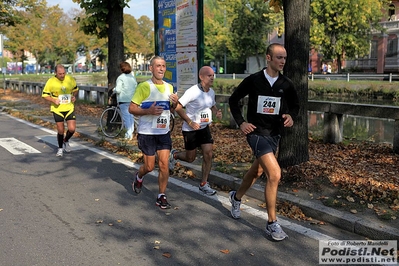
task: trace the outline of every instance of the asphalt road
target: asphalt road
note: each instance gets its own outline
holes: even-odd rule
[[[170,177],[167,193],[168,199],[172,206],[171,210],[161,210],[155,204],[158,189],[156,174],[145,176],[143,192],[137,196],[131,189],[130,178],[138,167],[126,158],[108,152],[76,138],[71,141],[72,153],[56,158],[56,133],[0,112],[0,191],[0,265],[8,266],[45,265],[299,265],[318,265],[319,239],[365,239],[359,236],[328,225],[320,227],[294,221],[281,217],[280,221],[290,238],[278,243],[267,238],[264,232],[265,221],[267,215],[256,200],[248,200],[240,221],[230,217],[227,193],[219,191],[216,196],[205,196],[199,193],[196,182]]]

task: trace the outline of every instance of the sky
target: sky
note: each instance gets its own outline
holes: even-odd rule
[[[141,17],[142,15],[146,15],[148,17],[152,20],[154,19],[153,2],[153,0],[131,0],[129,3],[130,8],[124,8],[124,13],[129,14],[136,18],[137,19]],[[69,11],[71,8],[75,8],[79,9],[79,6],[71,0],[47,0],[48,6],[53,6],[58,4],[59,5],[61,9],[63,9],[65,13]]]

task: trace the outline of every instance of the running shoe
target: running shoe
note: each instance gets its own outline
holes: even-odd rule
[[[236,196],[236,191],[232,191],[230,192],[229,193],[229,199],[232,205],[231,210],[231,216],[235,219],[239,219],[241,214],[240,208],[241,202],[234,199],[235,194]]]
[[[160,207],[162,209],[170,209],[171,207],[171,205],[167,202],[166,195],[161,195],[156,201],[156,205]]]
[[[56,154],[57,157],[62,157],[63,155],[63,149],[61,148],[59,148]]]
[[[284,240],[282,239],[288,238],[288,236],[282,229],[279,223],[275,222],[271,223],[272,224],[267,223],[266,228],[266,234],[272,237],[274,240],[279,241]]]
[[[71,152],[71,150],[69,142],[64,142],[63,145],[63,151],[67,153]]]
[[[141,182],[137,180],[138,174],[138,172],[136,172],[134,180],[134,182],[132,182],[132,187],[134,192],[135,190],[135,193],[139,194],[141,192],[142,188],[143,180]]]
[[[208,182],[203,186],[200,185],[199,188],[199,190],[203,192],[205,194],[210,195],[214,195],[216,192],[216,190],[213,190],[210,186]]]
[[[173,171],[176,163],[176,158],[175,160],[174,155],[177,151],[174,149],[172,149],[170,153],[169,160],[169,168],[172,172]]]

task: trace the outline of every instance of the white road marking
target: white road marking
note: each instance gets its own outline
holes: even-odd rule
[[[296,232],[305,236],[311,238],[315,240],[336,240],[332,237],[319,232],[292,222],[287,219],[279,217],[279,222],[283,227]],[[173,184],[196,193],[213,200],[221,203],[229,208],[230,208],[231,204],[228,197],[222,196],[218,194],[212,196],[206,195],[198,190],[198,186],[194,186],[180,180],[180,178],[170,177],[169,182]],[[122,158],[106,151],[95,148],[90,147],[80,144],[75,145],[72,141],[70,145],[76,149],[87,149],[93,152],[118,162],[128,167],[136,169],[140,168],[140,164],[136,164],[132,162],[128,159]],[[45,128],[20,119],[15,118],[11,116],[10,117],[31,126],[53,134],[52,136],[42,136],[36,137],[48,143],[58,146],[56,143],[55,132]],[[266,222],[268,217],[267,212],[253,208],[244,204],[241,204],[241,211],[250,215],[252,215],[262,219]],[[158,171],[154,170],[154,171],[148,174],[156,177],[158,176]]]
[[[25,143],[14,138],[0,138],[0,145],[14,155],[22,155],[28,153],[41,153],[38,150],[26,144]]]

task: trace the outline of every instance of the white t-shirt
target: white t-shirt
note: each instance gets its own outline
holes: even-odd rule
[[[211,87],[208,92],[205,92],[200,89],[197,84],[196,84],[185,91],[183,95],[179,100],[181,105],[186,108],[186,113],[189,118],[194,122],[200,124],[200,129],[202,129],[212,122],[212,113],[211,108],[216,104],[215,99],[215,92]],[[183,131],[193,131],[195,130],[191,127],[184,121],[182,128]]]
[[[266,78],[269,82],[270,86],[273,86],[274,84],[277,80],[279,76],[278,75],[275,77],[271,77],[271,76],[267,74],[266,70],[264,70],[264,73]]]

